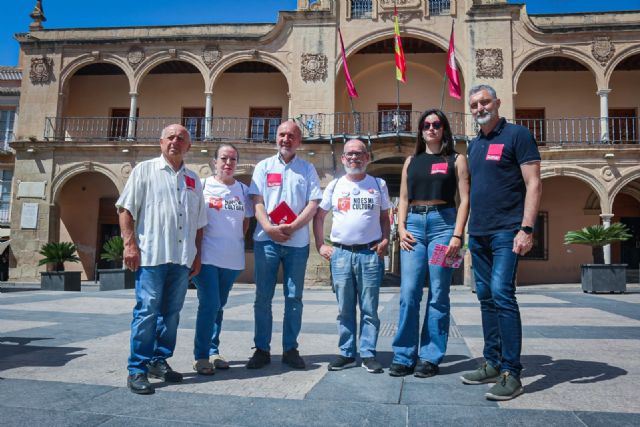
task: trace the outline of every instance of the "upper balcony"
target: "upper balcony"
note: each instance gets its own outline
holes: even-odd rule
[[[212,142],[227,141],[245,143],[275,143],[276,130],[283,117],[215,117],[207,118],[201,117],[77,117],[47,118],[44,137],[45,141],[105,142],[156,141],[164,127],[173,123],[182,123],[189,131],[194,142]],[[369,141],[383,141],[401,136],[415,138],[418,127],[418,121],[422,112],[399,109],[386,109],[373,112],[318,114],[303,114],[293,118],[301,127],[304,140],[321,142],[331,140],[357,137]],[[640,144],[640,119],[636,117],[582,117],[549,119],[521,118],[508,120],[529,128],[539,145],[546,146],[612,144]],[[469,141],[477,134],[478,128],[469,114],[448,111],[447,115],[455,140]]]
[[[348,0],[346,9],[347,19],[362,20],[368,20],[375,19],[382,15],[391,15],[396,6],[399,12],[407,12],[411,14],[419,13],[425,16],[444,16],[453,14],[455,11],[456,0],[409,0],[397,3],[389,0]]]

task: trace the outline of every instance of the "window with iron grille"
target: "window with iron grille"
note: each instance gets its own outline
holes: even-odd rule
[[[450,14],[450,0],[429,0],[429,14],[433,16],[436,15],[446,15]]]
[[[15,109],[2,109],[0,112],[0,141],[3,145],[9,142],[12,142],[13,136],[13,131],[16,113]]]
[[[636,111],[634,108],[617,108],[615,109],[609,109],[608,113],[609,117],[608,120],[609,140],[614,143],[620,143],[625,144],[638,142],[638,123]]]
[[[546,141],[545,128],[545,108],[531,108],[521,109],[519,108],[515,110],[515,123],[527,127],[538,144],[542,143]]]
[[[282,120],[282,108],[274,107],[276,108],[250,108],[249,139],[255,141],[275,141],[277,129]]]
[[[203,140],[204,136],[205,108],[183,108],[182,119],[182,124],[188,131],[193,142],[194,141]]]
[[[371,19],[372,16],[373,2],[372,0],[351,0],[351,19]]]
[[[12,186],[13,170],[0,170],[0,224],[4,225],[9,224],[10,205],[11,199],[11,190]]]
[[[412,104],[378,104],[378,128],[380,133],[393,132],[411,132],[411,116]]]
[[[529,260],[548,260],[548,212],[538,212],[532,236],[533,238],[533,245],[531,250],[525,255],[521,256],[522,259]]]
[[[112,108],[111,113],[109,121],[109,134],[108,136],[109,140],[119,140],[126,139],[128,135],[129,121],[129,116],[130,108]],[[136,117],[140,116],[139,115],[139,109],[136,110]]]

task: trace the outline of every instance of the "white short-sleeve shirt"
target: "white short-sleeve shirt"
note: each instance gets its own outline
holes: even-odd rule
[[[391,208],[386,182],[382,179],[367,175],[360,181],[355,182],[348,180],[345,176],[331,182],[325,190],[319,207],[326,211],[332,211],[333,219],[330,238],[332,242],[348,245],[365,244],[382,239],[382,231],[380,221],[380,212]]]
[[[134,219],[136,238],[141,254],[141,266],[154,266],[170,263],[191,267],[196,254],[195,238],[197,230],[207,225],[207,218],[202,195],[202,185],[196,173],[183,166],[176,172],[161,154],[160,157],[142,162],[134,167],[122,193],[116,203],[116,207],[128,210]]]
[[[285,201],[295,214],[299,215],[304,209],[309,201],[322,199],[322,193],[317,172],[312,164],[296,156],[288,163],[284,162],[278,154],[258,162],[254,171],[249,191],[250,195],[259,195],[263,197],[266,211],[270,213],[281,201]],[[292,234],[290,239],[280,245],[295,247],[303,247],[309,244],[309,223]],[[254,235],[254,241],[266,241],[271,239],[258,222]]]
[[[209,177],[203,181],[203,194],[208,220],[208,224],[204,230],[202,246],[202,264],[207,264],[222,268],[237,270],[244,270],[245,264],[243,222],[245,218],[254,216],[253,207],[247,186],[238,181],[231,185],[227,185],[218,181],[213,177]]]

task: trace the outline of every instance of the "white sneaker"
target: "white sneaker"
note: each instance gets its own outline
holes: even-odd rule
[[[215,368],[216,369],[220,369],[224,370],[230,368],[230,364],[220,355],[218,354],[214,354],[209,357],[209,361],[212,363]]]

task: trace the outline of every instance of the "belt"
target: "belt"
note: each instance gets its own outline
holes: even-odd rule
[[[380,241],[378,240],[371,242],[367,244],[347,245],[342,244],[340,243],[332,242],[332,245],[339,248],[353,252],[356,252],[366,250],[370,250],[373,245],[377,244]]]
[[[449,204],[442,204],[438,205],[414,205],[409,207],[410,212],[413,213],[427,213],[433,211],[441,210],[451,208],[455,207],[454,206]]]

